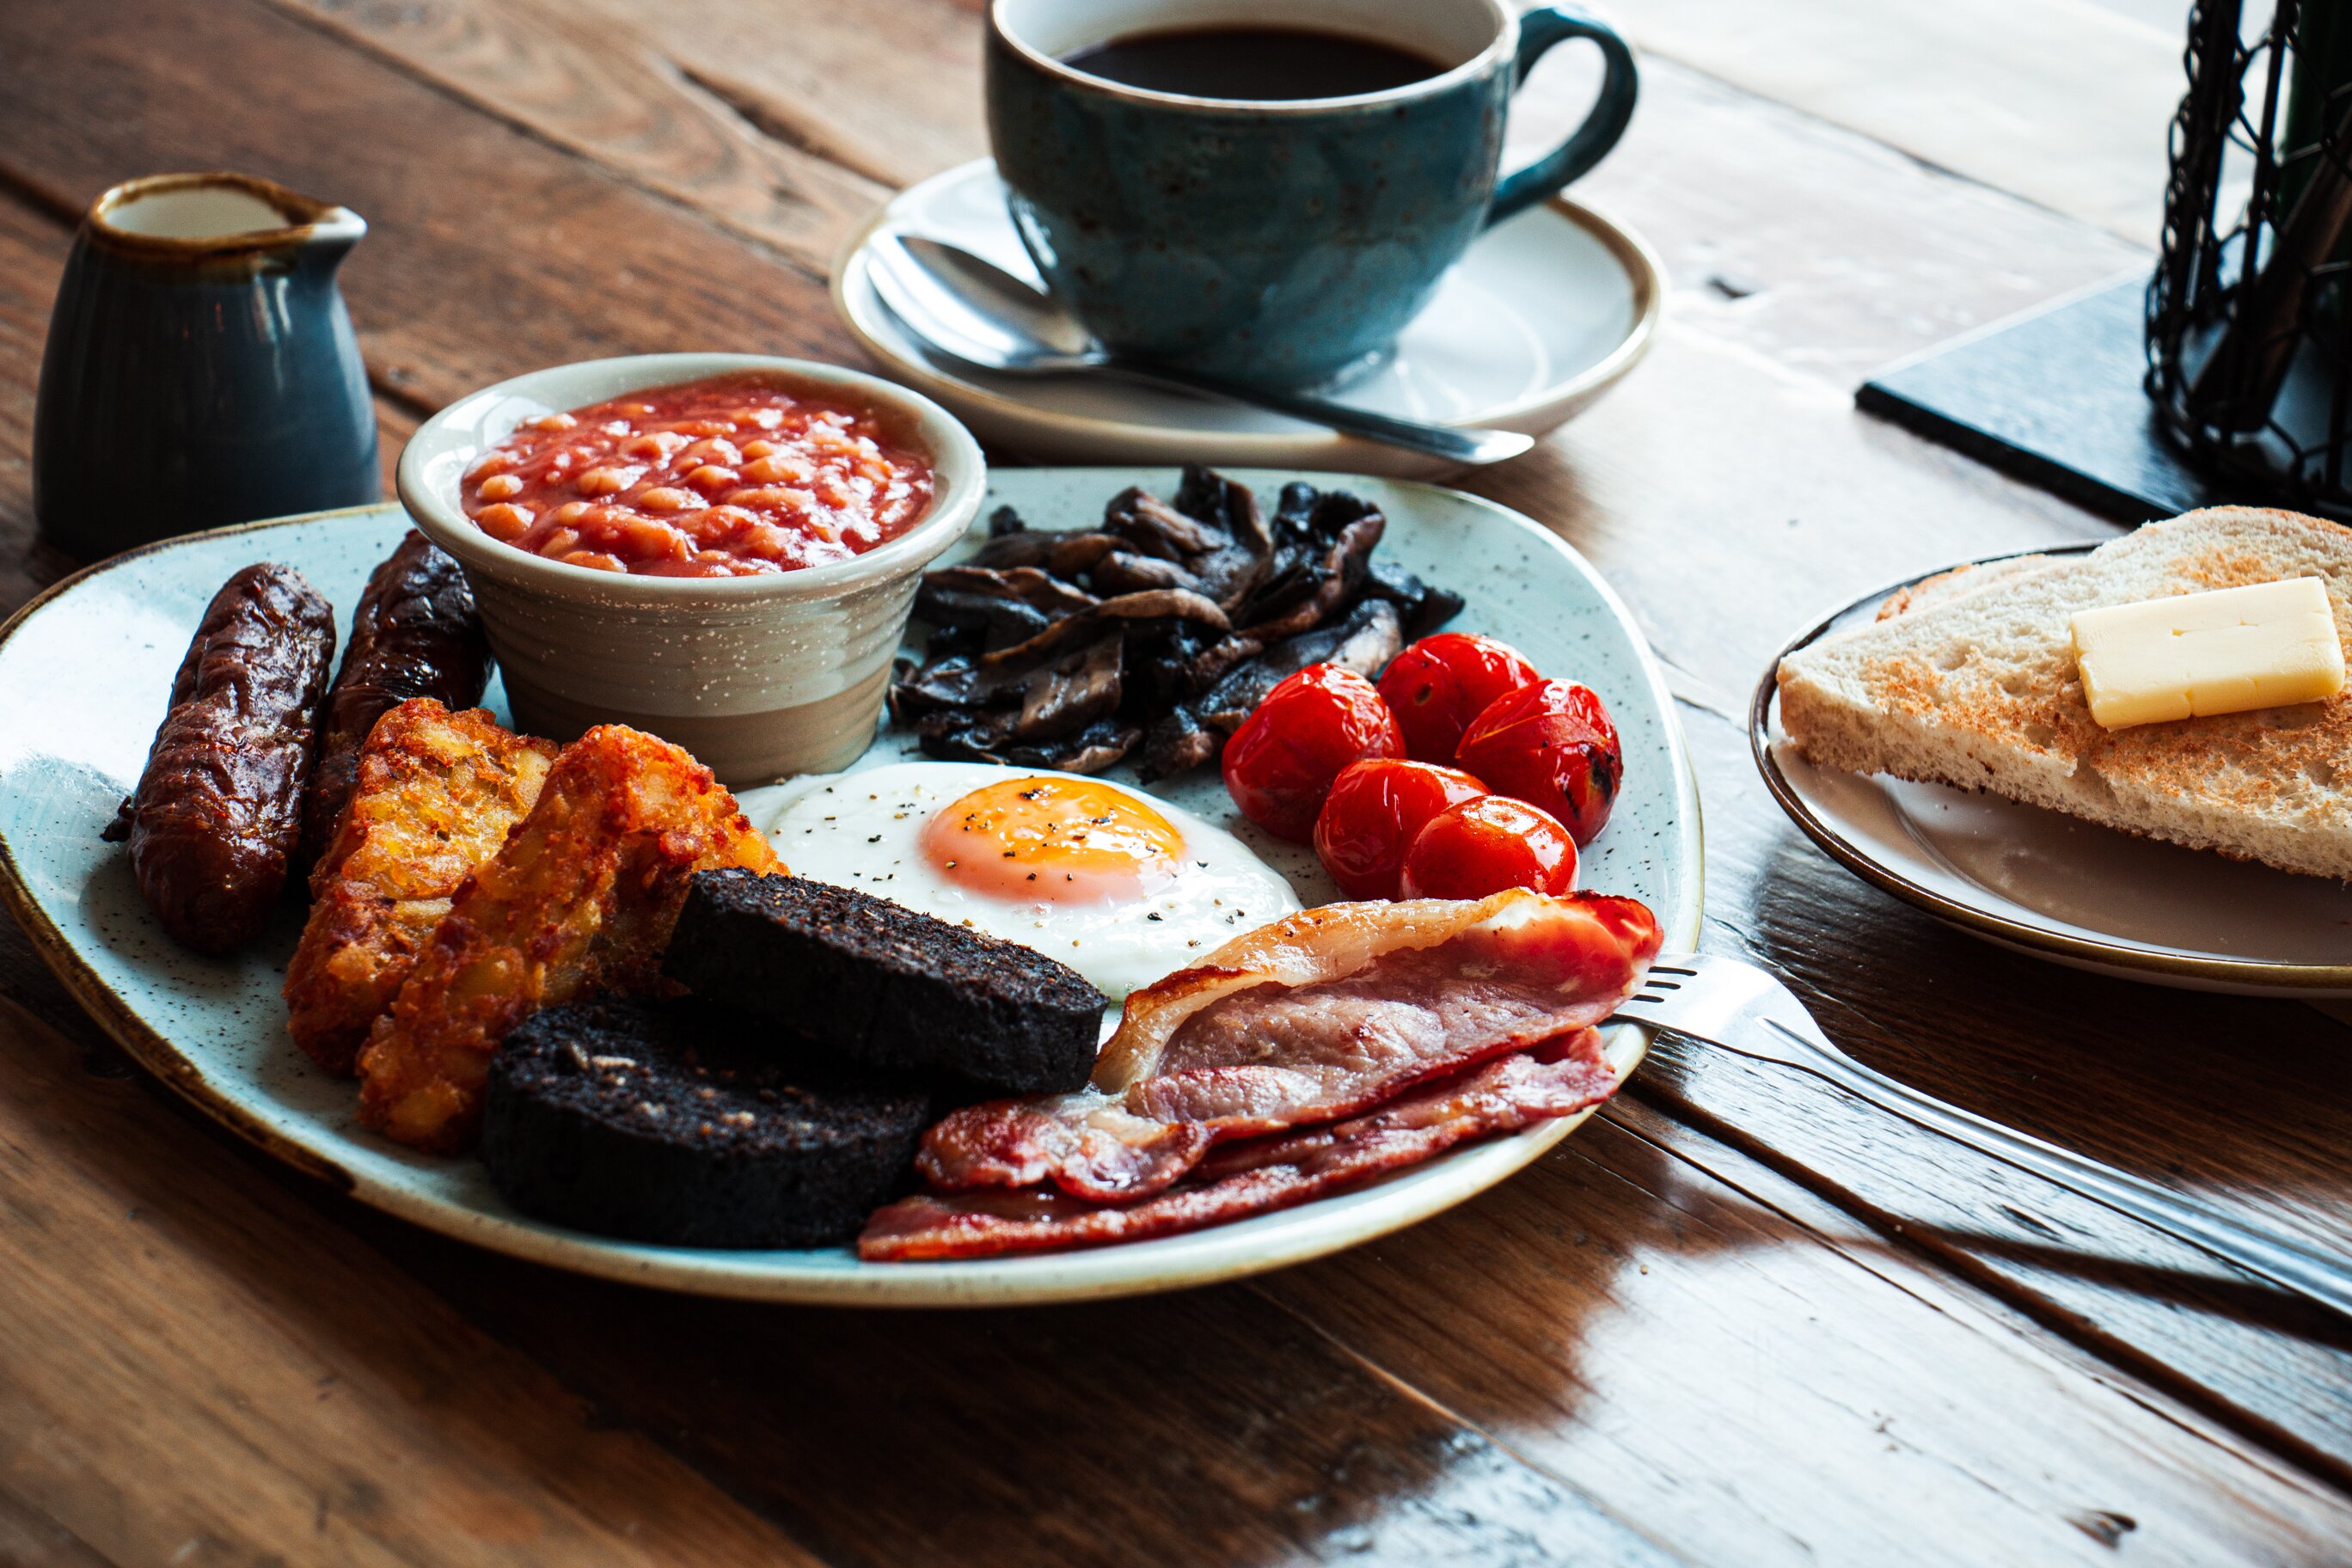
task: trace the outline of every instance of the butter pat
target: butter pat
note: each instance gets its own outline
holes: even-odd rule
[[[2080,611],[2070,619],[2082,685],[2095,721],[2108,729],[2316,700],[2338,694],[2346,684],[2346,668],[2326,582],[2317,576],[2305,577]]]

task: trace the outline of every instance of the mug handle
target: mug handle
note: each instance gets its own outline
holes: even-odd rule
[[[1504,178],[1497,186],[1485,221],[1488,226],[1556,194],[1596,165],[1617,143],[1630,122],[1637,97],[1638,77],[1631,48],[1617,32],[1597,20],[1559,5],[1532,9],[1522,16],[1514,80],[1515,93],[1538,60],[1556,44],[1574,38],[1591,39],[1601,49],[1605,75],[1594,105],[1580,127],[1555,150]]]

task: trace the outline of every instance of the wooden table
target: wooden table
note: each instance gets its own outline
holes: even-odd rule
[[[376,1216],[254,1155],[132,1071],[8,931],[0,962],[0,1563],[2323,1563],[2352,1558],[2352,1328],[2278,1299],[2163,1238],[1779,1071],[1665,1046],[1608,1112],[1505,1188],[1385,1242],[1255,1281],[1162,1299],[1056,1310],[924,1315],[757,1308],[656,1295],[516,1265]],[[2032,302],[2147,264],[2179,52],[2179,9],[2157,0],[1626,2],[1647,54],[1643,107],[1625,145],[1583,188],[1660,244],[1677,285],[1665,339],[1626,386],[1529,457],[1469,483],[1557,528],[1612,576],[1675,671],[1706,801],[1709,945],[1776,966],[1863,1059],[1988,1115],[2352,1251],[2352,1031],[2318,1010],[2098,980],[1982,945],[1872,891],[1822,859],[1771,807],[1750,767],[1738,712],[1770,649],[1822,609],[1891,579],[1965,556],[2108,534],[2107,525],[1853,413],[1849,391],[1875,364]],[[9,0],[0,6],[0,613],[69,567],[32,544],[26,457],[35,368],[70,224],[106,184],[157,169],[236,167],[355,206],[374,226],[345,270],[392,457],[417,418],[463,391],[532,366],[613,353],[721,346],[856,360],[823,289],[836,237],[890,187],[981,153],[972,0]],[[1521,118],[1527,135],[1575,111],[1578,67],[1546,67]]]

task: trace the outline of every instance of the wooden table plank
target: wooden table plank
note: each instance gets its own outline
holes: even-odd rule
[[[6,1489],[0,1488],[0,1562],[11,1568],[107,1568],[107,1562],[63,1527]]]
[[[2083,1377],[2081,1357],[2054,1353],[1909,1254],[1643,1105],[1621,1103],[1533,1169],[1443,1220],[1262,1282],[1258,1288],[1380,1364],[1391,1366],[1528,1461],[1606,1496],[1693,1560],[1747,1563],[2101,1562],[2123,1532],[2133,1551],[2183,1563],[2314,1562],[2352,1533],[2352,1500],[2274,1467],[2250,1468],[2243,1445],[2171,1404]],[[1858,1260],[1874,1278],[1875,1301],[1849,1278]],[[1717,1179],[1738,1172],[1747,1192]]]
[[[2147,262],[2145,249],[2007,195],[1952,179],[1858,133],[1741,92],[1664,58],[1645,61],[1643,105],[1623,143],[1576,194],[1631,214],[1668,261],[1676,317],[1842,384],[1959,331]],[[860,212],[836,208],[833,230],[814,229],[797,207],[784,223],[768,217],[765,188],[698,170],[809,164],[809,139],[784,126],[786,101],[806,113],[814,58],[803,47],[805,8],[790,14],[701,0],[709,14],[606,6],[587,22],[574,6],[551,21],[545,0],[429,0],[397,7],[313,0],[277,0],[395,58],[449,90],[648,188],[687,199],[728,226],[762,239],[822,273]],[[900,27],[827,58],[824,148],[855,168],[889,172],[901,184],[987,152],[977,92],[979,21],[950,0],[910,0],[892,12]],[[1598,73],[1577,51],[1560,51],[1540,68],[1513,107],[1510,157],[1525,157],[1556,142],[1585,113]],[[753,107],[753,125],[732,121],[700,84],[724,77],[730,100]]]
[[[887,195],[887,186],[809,148],[828,144],[814,128],[794,142],[774,133],[784,121],[772,110],[756,124],[739,106],[760,102],[735,89],[733,102],[659,50],[662,37],[702,38],[725,54],[740,46],[740,29],[699,28],[665,6],[657,27],[641,12],[640,25],[578,5],[540,0],[447,0],[397,7],[284,0],[287,10],[352,38],[485,111],[606,166],[647,189],[693,205],[740,235],[772,247],[820,277],[849,226]]]
[[[642,1436],[601,1423],[531,1362],[491,1340],[225,1147],[222,1139],[164,1110],[143,1080],[92,1077],[71,1043],[0,1002],[0,1270],[8,1307],[0,1316],[0,1487],[102,1556],[125,1563],[331,1560],[352,1563],[812,1563],[815,1561]]]
[[[670,0],[653,9],[624,0],[580,0],[563,10],[571,30],[591,48],[656,63],[654,75],[681,80],[729,107],[770,141],[883,186],[901,186],[977,154],[981,107],[979,0],[894,0],[878,11],[858,5],[747,5],[739,0]],[[530,51],[550,0],[425,0],[395,9],[327,0],[278,0],[289,6],[311,5],[336,25],[364,35],[439,77],[448,68],[427,40],[456,26],[499,41],[501,54]],[[670,98],[672,89],[659,82],[619,85],[624,95]]]
[[[2116,529],[2080,510],[1855,412],[1842,389],[1789,373],[1743,347],[1672,323],[1635,378],[1522,460],[1458,478],[1463,487],[1520,509],[1567,537],[1629,598],[1659,655],[1698,678],[1742,713],[1756,679],[1784,640],[1857,595],[1930,568],[1977,556],[2115,536]]]
[[[1119,1488],[1097,1529],[1142,1556],[1167,1540],[1158,1496],[1196,1511],[1194,1552],[1221,1557],[1266,1538],[1234,1535],[1221,1498],[1239,1487],[1255,1514],[1309,1514],[1314,1550],[1352,1545],[1402,1562],[1503,1540],[1439,1528],[1452,1514],[1481,1518],[1538,1481],[1494,1466],[1506,1454],[1540,1473],[1542,1506],[1508,1516],[1549,1546],[1585,1530],[1550,1495],[1587,1498],[1693,1561],[1885,1561],[1881,1547],[1928,1563],[2100,1561],[2095,1536],[2110,1516],[2159,1560],[2263,1563],[2315,1559],[2352,1525],[2344,1498],[2244,1456],[2242,1446],[2141,1387],[2103,1378],[1905,1257],[1880,1257],[1868,1232],[1822,1205],[1837,1247],[1657,1147],[1706,1142],[1635,1108],[1642,1138],[1597,1123],[1516,1184],[1400,1236],[1257,1283],[1144,1303],[958,1316],[754,1310],[587,1285],[593,1308],[529,1339],[568,1384],[620,1408],[644,1411],[713,1475],[824,1541],[856,1535],[902,1562],[952,1538],[973,1561],[1094,1561],[1066,1510],[1097,1506],[1097,1470],[1156,1479]],[[378,1244],[501,1332],[542,1300],[521,1265],[446,1257],[447,1244],[398,1230]],[[1443,1457],[1375,1412],[1350,1408],[1359,1354],[1467,1425]],[[1130,1385],[1165,1401],[1171,1381],[1206,1388],[1233,1426],[1222,1443],[1169,1446],[1169,1421],[1132,1411]],[[1251,1467],[1281,1451],[1393,1490],[1391,1506],[1363,1513],[1360,1496],[1230,1475],[1231,1449]],[[1270,1327],[1230,1299],[1251,1292],[1281,1303],[1297,1320]],[[948,1495],[904,1496],[908,1473],[940,1476]],[[815,1438],[805,1413],[849,1407]],[[1233,1321],[1265,1337],[1236,1342]]]
[[[0,193],[0,362],[13,372],[0,384],[0,603],[14,606],[71,568],[61,556],[36,544],[34,540],[30,458],[33,414],[38,370],[57,279],[63,267],[68,236],[54,221]]]
[[[1730,0],[1638,0],[1618,16],[1641,48],[1705,71],[1732,85],[1863,132],[1930,163],[2100,226],[2151,249],[2158,243],[2167,169],[2167,132],[2186,86],[2181,65],[2188,7],[2166,28],[2085,0],[1946,0],[1935,5],[1889,5],[1875,0],[1787,0],[1764,7]]]
[[[1662,252],[1672,285],[1671,319],[1846,392],[1886,363],[2067,292],[2153,264],[2144,248],[2004,194],[1948,175],[1858,133],[1730,88],[1654,55],[1643,60],[1643,102],[1622,143],[1571,193],[1630,221]],[[1553,143],[1583,115],[1598,74],[1577,57],[1556,58],[1540,66],[1512,110],[1512,151],[1524,156]]]
[[[1311,1326],[1238,1287],[1058,1309],[927,1313],[752,1307],[565,1279],[532,1266],[484,1256],[367,1215],[350,1222],[492,1331],[519,1340],[582,1394],[663,1433],[679,1454],[829,1555],[877,1563],[1067,1564],[1339,1560],[1401,1563],[1550,1561],[1573,1552],[1634,1565],[1682,1561],[1647,1538],[1654,1524],[1616,1508],[1617,1486],[1566,1486],[1402,1383],[1365,1366]],[[542,1310],[551,1292],[568,1303],[560,1315]]]
[[[342,268],[342,282],[377,384],[427,410],[485,384],[544,364],[616,353],[707,346],[713,342],[764,352],[852,358],[851,340],[833,321],[822,285],[798,267],[746,247],[710,220],[631,185],[374,60],[313,26],[246,0],[206,10],[202,24],[168,0],[110,0],[97,13],[46,3],[0,8],[0,51],[23,88],[0,98],[0,172],[75,209],[115,180],[163,168],[229,165],[353,206],[373,226]],[[215,85],[263,58],[285,62],[269,116],[222,113]]]

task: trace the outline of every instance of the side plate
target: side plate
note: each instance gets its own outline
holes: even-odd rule
[[[1867,595],[1791,640],[1768,666],[1750,701],[1750,750],[1769,792],[1801,830],[1834,859],[1873,885],[1995,944],[2096,973],[2182,988],[2315,1000],[2352,997],[2352,968],[2340,956],[2352,948],[2352,887],[2138,837],[1988,795],[1812,766],[1779,724],[1776,673],[1781,658],[1825,636],[1868,621],[1886,596],[1934,573]],[[2084,545],[2032,552],[2055,556],[2086,553]]]
[[[698,1293],[771,1300],[902,1306],[1038,1302],[1150,1292],[1231,1279],[1323,1255],[1416,1222],[1502,1181],[1573,1131],[1573,1119],[1458,1151],[1407,1173],[1321,1202],[1190,1235],[1091,1251],[973,1262],[869,1265],[847,1250],[705,1251],[620,1243],[540,1224],[507,1207],[475,1161],[421,1157],[356,1126],[352,1085],[315,1070],[286,1037],[278,987],[301,921],[292,902],[255,948],[228,960],[208,960],[178,949],[145,912],[122,849],[97,837],[138,776],[186,641],[219,583],[259,558],[292,564],[345,611],[407,523],[390,505],[257,523],[172,541],[105,562],[52,588],[0,627],[0,898],[74,995],[151,1071],[252,1142],[382,1209],[485,1247],[566,1268]],[[1351,477],[1338,480],[1381,504],[1391,521],[1385,551],[1469,598],[1459,625],[1492,632],[1522,647],[1542,668],[1586,679],[1612,704],[1627,757],[1627,784],[1613,820],[1587,858],[1587,885],[1641,897],[1660,913],[1670,944],[1696,942],[1701,910],[1701,845],[1696,792],[1671,700],[1629,613],[1580,555],[1528,519],[1483,500],[1432,486]],[[983,513],[1009,503],[1040,527],[1069,526],[1128,484],[1172,489],[1172,469],[1013,470],[996,476]],[[1211,820],[1232,823],[1314,903],[1333,896],[1310,858],[1262,838],[1234,816],[1212,769],[1157,791]],[[1621,1072],[1631,1072],[1648,1044],[1643,1030],[1612,1030],[1607,1049]],[[1236,469],[1233,476],[1265,492],[1292,475]],[[905,741],[886,729],[868,759],[895,760]]]

